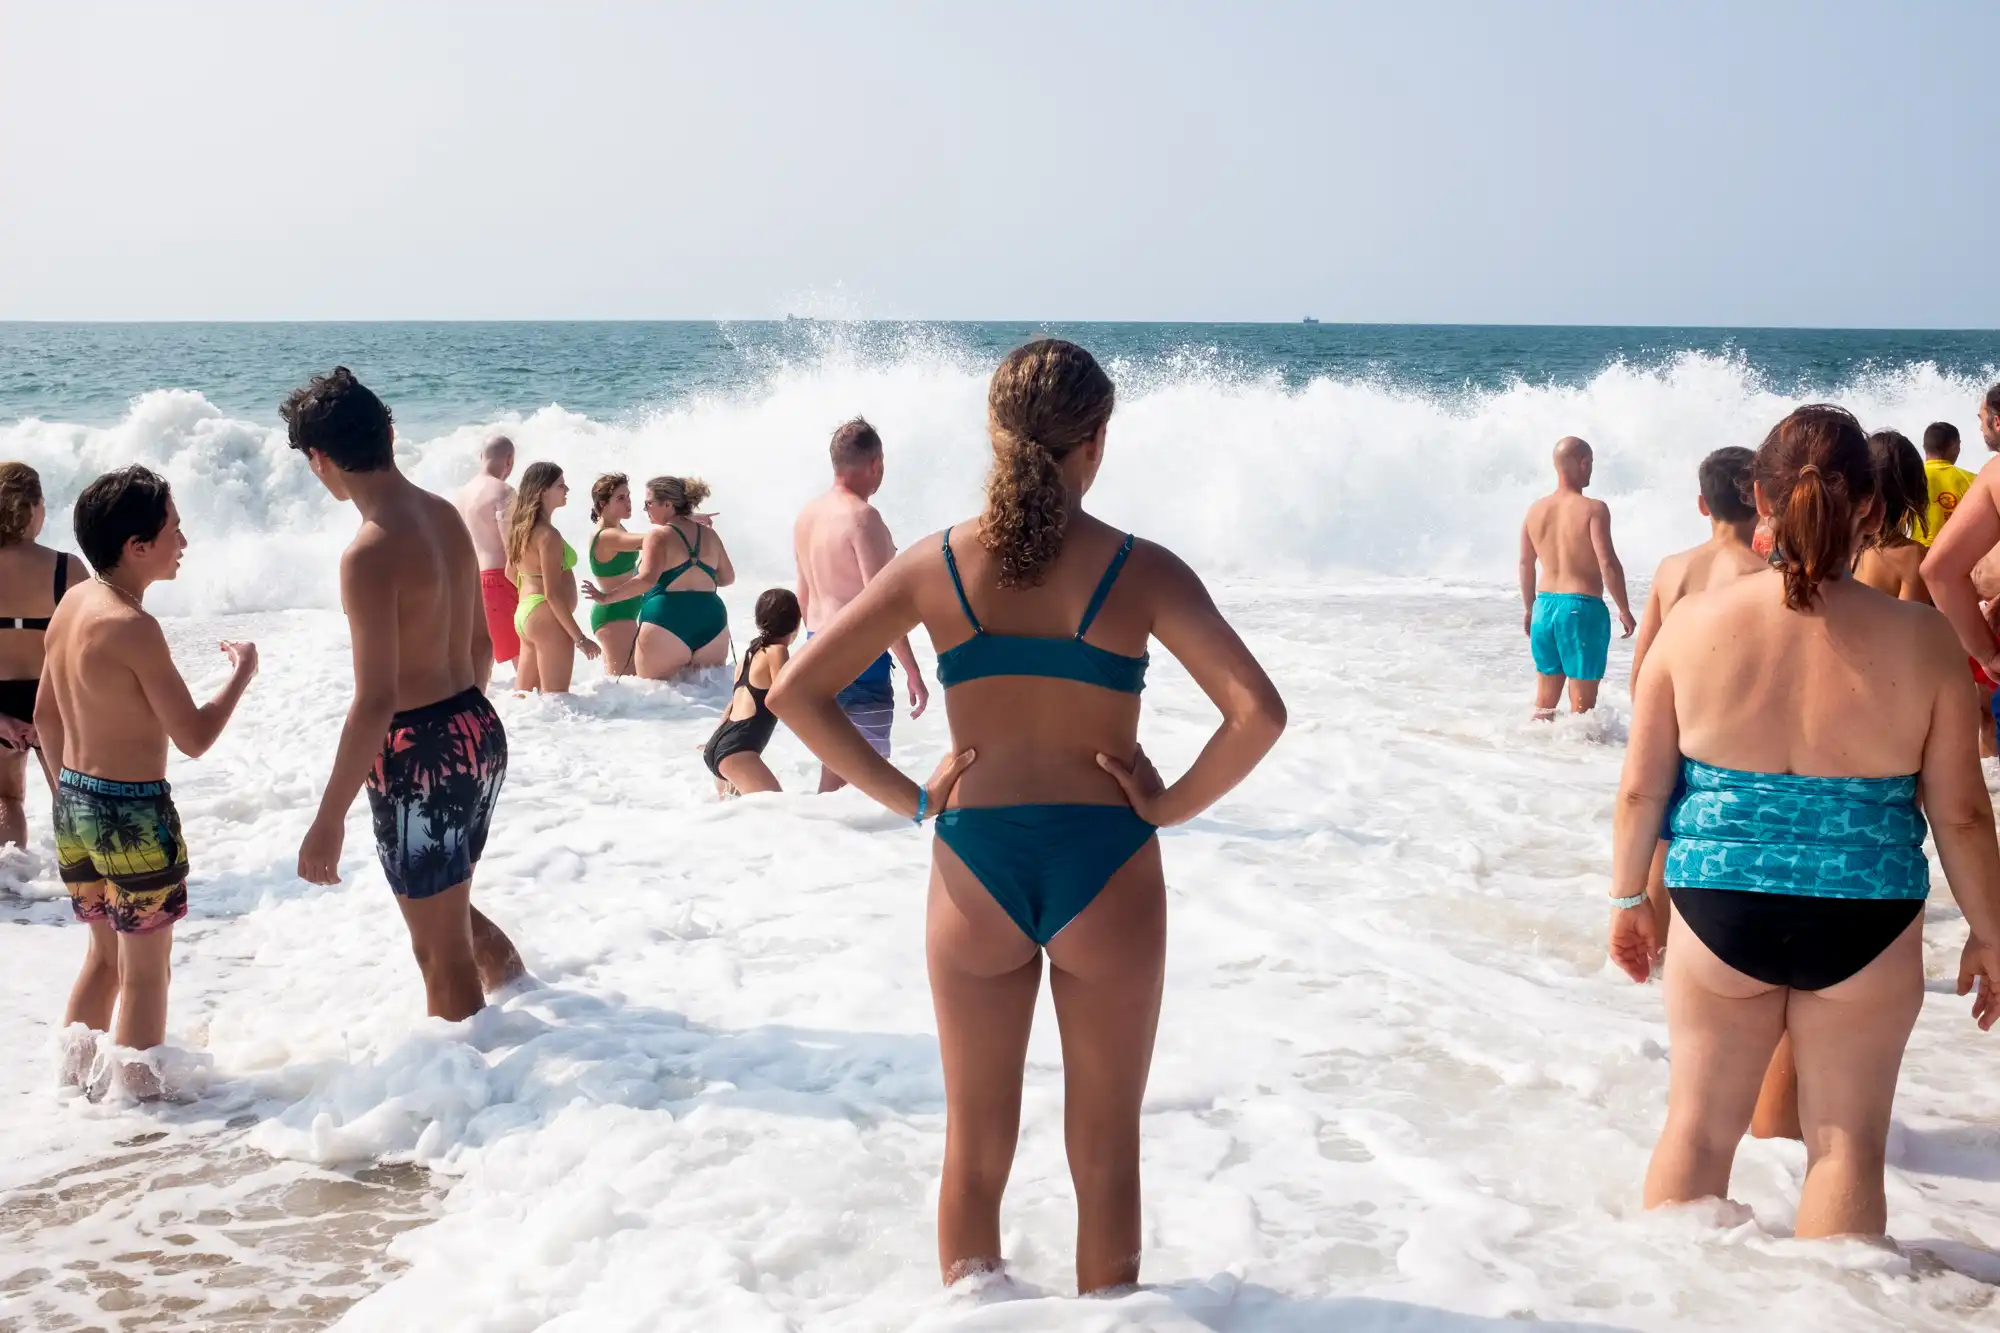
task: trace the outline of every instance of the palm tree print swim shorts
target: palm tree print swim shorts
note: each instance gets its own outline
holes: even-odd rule
[[[75,918],[86,923],[106,921],[120,934],[144,933],[167,927],[187,915],[187,857],[178,816],[165,781],[133,783],[103,779],[65,769],[60,772],[53,812],[60,877],[68,890]]]
[[[440,702],[396,714],[367,784],[379,859],[393,892],[411,899],[428,898],[469,880],[482,854],[491,818],[507,770],[507,741],[501,721],[483,694],[472,688]]]

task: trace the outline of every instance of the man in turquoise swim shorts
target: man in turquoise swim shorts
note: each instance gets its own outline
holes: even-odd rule
[[[1617,606],[1623,637],[1631,637],[1636,623],[1629,607],[1624,571],[1612,544],[1608,506],[1583,494],[1592,477],[1593,456],[1590,446],[1578,437],[1564,437],[1554,449],[1557,490],[1533,503],[1521,528],[1520,583],[1524,606],[1524,625],[1538,676],[1535,718],[1552,720],[1567,681],[1573,713],[1592,710],[1606,668],[1611,620],[1603,601],[1607,587]]]

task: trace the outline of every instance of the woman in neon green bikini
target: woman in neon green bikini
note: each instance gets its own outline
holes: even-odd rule
[[[585,594],[599,604],[622,602],[645,590],[638,609],[639,627],[635,647],[636,674],[646,679],[667,680],[688,671],[723,664],[728,652],[727,612],[716,590],[734,583],[735,574],[724,544],[704,519],[694,516],[694,508],[710,494],[707,484],[697,479],[658,476],[648,482],[648,515],[658,525],[644,537],[637,569],[624,578],[586,583]]]
[[[623,524],[631,518],[632,508],[628,477],[623,473],[601,475],[592,486],[592,521],[598,524],[586,553],[591,574],[600,581],[628,576],[635,570],[646,534],[626,531]],[[590,615],[591,630],[603,652],[607,675],[618,676],[632,674],[640,604],[638,596],[618,601],[593,604]]]
[[[514,625],[522,640],[516,685],[519,690],[568,693],[577,650],[592,660],[600,654],[597,645],[579,629],[574,618],[577,590],[572,572],[577,554],[554,528],[550,515],[567,501],[568,490],[560,468],[551,462],[536,462],[527,467],[507,519],[506,543],[509,574],[521,592]]]

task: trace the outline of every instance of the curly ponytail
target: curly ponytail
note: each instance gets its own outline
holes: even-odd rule
[[[1810,610],[1818,598],[1821,584],[1847,572],[1855,544],[1854,519],[1877,495],[1877,476],[1867,437],[1852,414],[1836,406],[1814,405],[1795,410],[1772,430],[1757,454],[1756,478],[1772,508],[1772,528],[1775,540],[1774,561],[1784,578],[1786,607],[1796,611]]]
[[[44,501],[38,473],[30,465],[20,462],[0,462],[0,547],[16,545],[28,539],[33,522],[33,507]]]
[[[982,526],[983,544],[997,559],[1001,587],[1036,586],[1061,550],[1068,519],[1067,490],[1059,465],[1077,448],[1094,439],[1110,417],[1116,395],[1111,381],[1088,351],[1063,339],[1042,339],[1016,349],[996,369],[988,391],[989,430],[996,459],[987,482],[987,505]]]

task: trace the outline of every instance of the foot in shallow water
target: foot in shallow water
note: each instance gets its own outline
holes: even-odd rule
[[[484,994],[489,1005],[500,1005],[518,997],[543,988],[546,984],[524,968],[511,978]]]
[[[82,1091],[90,1102],[117,1101],[190,1103],[198,1099],[209,1085],[213,1059],[207,1055],[163,1045],[142,1050],[119,1047],[108,1039],[99,1042]]]
[[[63,1088],[84,1088],[95,1061],[99,1034],[82,1023],[73,1023],[56,1034],[58,1049],[58,1087]]]

